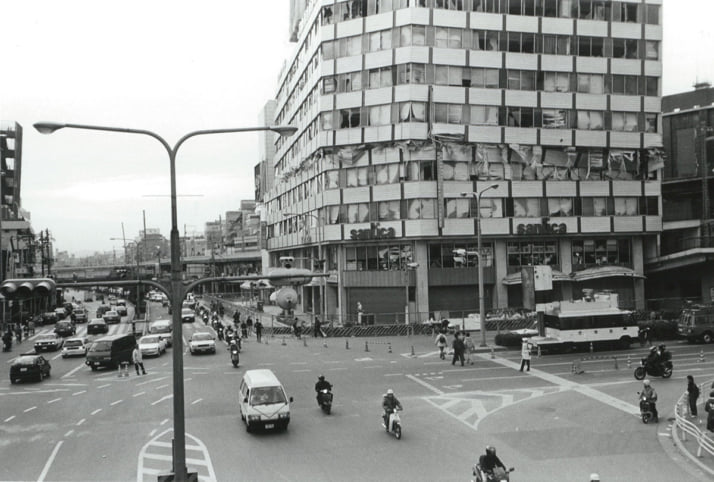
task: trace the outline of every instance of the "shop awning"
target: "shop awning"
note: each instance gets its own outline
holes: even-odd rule
[[[578,282],[596,279],[615,277],[624,277],[645,279],[646,276],[636,273],[633,269],[621,266],[599,266],[597,267],[588,268],[580,271],[576,271],[571,274],[572,280]]]
[[[515,272],[510,274],[503,278],[502,283],[508,286],[522,284],[521,276],[521,272]],[[552,282],[569,282],[574,280],[571,277],[564,273],[557,270],[552,270]]]

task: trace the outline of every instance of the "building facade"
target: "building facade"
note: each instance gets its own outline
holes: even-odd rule
[[[358,303],[378,321],[404,320],[406,310],[412,321],[478,309],[477,284],[484,283],[487,308],[521,307],[520,271],[523,266],[548,264],[554,269],[555,299],[578,298],[582,288],[617,290],[625,306],[644,307],[644,260],[655,255],[662,226],[661,205],[661,0],[613,1],[589,0],[396,0],[338,1],[306,1],[291,21],[296,45],[280,79],[276,97],[275,124],[294,124],[299,130],[293,137],[276,139],[273,187],[264,194],[267,244],[271,266],[277,266],[279,256],[293,255],[300,264],[329,272],[327,283],[302,288],[302,308],[344,321],[356,318]],[[483,279],[478,280],[477,232],[481,224]]]

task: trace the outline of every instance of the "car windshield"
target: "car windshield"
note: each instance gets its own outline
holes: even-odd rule
[[[280,387],[259,387],[253,389],[251,395],[251,405],[263,405],[279,403],[286,403],[286,399],[284,393]]]
[[[36,357],[28,356],[20,356],[15,360],[14,364],[17,365],[30,365],[34,364],[35,358]]]
[[[160,339],[158,336],[145,336],[140,339],[140,344],[154,344],[159,343]]]
[[[109,341],[97,341],[91,346],[89,351],[91,352],[96,351],[107,351],[111,349],[111,342]]]
[[[197,333],[193,335],[192,339],[195,341],[212,340],[213,336],[209,333]]]
[[[108,316],[116,315],[118,313],[115,311],[109,311],[105,314]]]
[[[183,309],[182,312],[184,314],[193,314],[193,310],[189,309]]]
[[[66,340],[64,344],[65,347],[81,347],[83,344],[84,343],[80,340],[73,340],[69,339],[71,340]]]

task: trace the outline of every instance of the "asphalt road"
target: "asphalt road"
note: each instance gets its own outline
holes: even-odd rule
[[[530,374],[518,372],[519,353],[512,351],[478,355],[474,364],[461,367],[439,360],[431,339],[419,336],[375,339],[350,339],[346,350],[345,339],[314,339],[270,339],[268,344],[245,342],[239,369],[232,368],[227,350],[219,343],[219,354],[191,356],[184,348],[187,455],[189,470],[198,472],[203,480],[294,480],[298,481],[371,480],[470,481],[471,467],[487,444],[494,444],[506,465],[516,467],[511,480],[579,481],[598,471],[604,480],[707,480],[672,449],[667,420],[673,405],[685,388],[687,373],[700,382],[714,377],[714,351],[711,346],[671,344],[676,372],[671,380],[652,380],[659,394],[660,425],[643,425],[637,416],[637,392],[642,385],[631,376],[643,348],[617,352],[619,369],[610,358],[583,363],[584,374],[571,374],[572,361],[588,354],[534,357]],[[156,480],[157,474],[170,472],[172,415],[171,348],[167,355],[144,359],[148,375],[119,377],[117,371],[92,371],[79,359],[51,359],[53,376],[43,382],[10,385],[7,368],[0,389],[0,480]],[[238,413],[237,392],[242,373],[251,368],[272,368],[294,400],[290,427],[283,433],[247,433]],[[404,406],[402,441],[387,435],[381,426],[381,396],[392,387]],[[335,385],[333,414],[325,416],[315,402],[313,386],[320,372]],[[183,324],[185,340],[195,331],[211,330],[199,322]],[[166,317],[158,303],[151,303],[155,316]],[[130,323],[121,323],[110,330],[131,331]],[[8,362],[17,351],[1,356],[0,362]],[[705,363],[699,362],[699,351],[705,350]],[[633,366],[625,365],[629,353]]]

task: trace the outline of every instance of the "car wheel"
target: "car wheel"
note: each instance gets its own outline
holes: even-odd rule
[[[92,371],[96,371],[97,369],[97,367],[93,365],[90,366],[90,367]]]
[[[12,378],[11,379],[11,384],[16,384],[18,383],[18,379]]]

